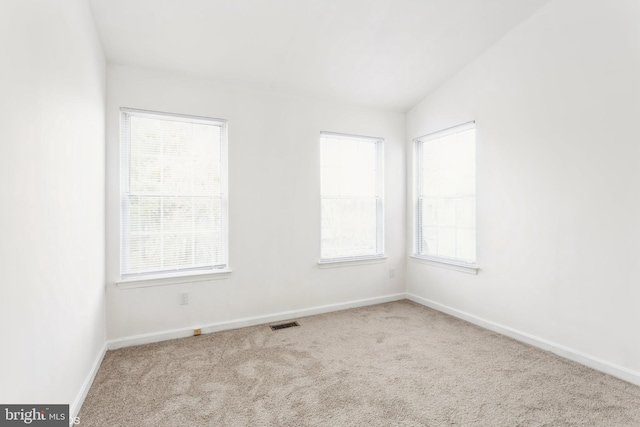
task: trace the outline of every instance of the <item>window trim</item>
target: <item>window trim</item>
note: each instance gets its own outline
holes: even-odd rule
[[[413,248],[411,258],[414,262],[441,267],[457,271],[473,274],[477,274],[479,269],[477,259],[477,254],[474,262],[467,262],[460,259],[421,254],[422,238],[420,231],[422,224],[422,215],[419,200],[419,194],[421,187],[421,170],[420,165],[422,153],[422,148],[421,144],[432,140],[476,128],[476,121],[472,120],[437,131],[412,139],[413,149],[413,214],[414,218],[413,223]],[[477,182],[474,194],[477,197]],[[477,240],[477,226],[475,230]]]
[[[118,289],[130,289],[168,285],[199,282],[229,279],[232,269],[217,269],[219,270],[193,272],[189,273],[179,273],[160,275],[156,275],[149,277],[140,277],[121,279],[115,282]]]
[[[319,249],[320,257],[318,263],[318,268],[329,268],[333,266],[348,266],[382,262],[386,259],[385,242],[385,212],[384,189],[385,180],[384,175],[384,138],[335,132],[320,131],[320,143],[321,143],[324,136],[361,141],[368,141],[376,144],[376,190],[377,206],[376,229],[376,243],[377,253],[372,255],[350,256],[335,258],[322,258],[322,223],[318,228],[320,236],[319,243]],[[319,195],[321,209],[323,196],[320,188]],[[320,184],[323,181],[320,175]],[[323,212],[320,211],[320,218]],[[322,148],[320,144],[320,152]],[[321,167],[319,171],[321,174]]]
[[[318,267],[322,269],[327,268],[346,267],[348,266],[365,265],[383,263],[385,263],[388,257],[385,254],[380,256],[372,257],[364,257],[349,259],[342,259],[335,261],[318,261]]]
[[[119,188],[119,242],[118,251],[119,273],[118,278],[115,282],[118,288],[133,288],[227,278],[231,270],[229,264],[229,241],[228,186],[228,121],[224,119],[159,111],[121,107],[119,116],[120,124]],[[220,245],[223,252],[224,264],[156,272],[136,273],[123,273],[125,251],[124,250],[125,239],[124,232],[125,227],[123,215],[123,199],[127,190],[130,167],[124,165],[124,162],[130,162],[130,136],[126,134],[129,127],[125,124],[130,120],[131,116],[156,119],[160,116],[163,120],[220,126],[220,189],[221,211],[221,228]]]
[[[474,275],[478,274],[479,268],[476,264],[461,263],[456,260],[453,260],[445,258],[418,256],[414,254],[409,257],[412,262],[422,264],[434,266],[451,270],[458,271]]]

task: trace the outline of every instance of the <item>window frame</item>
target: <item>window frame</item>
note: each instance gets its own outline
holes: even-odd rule
[[[324,138],[332,138],[361,141],[375,144],[376,158],[375,196],[376,202],[376,253],[372,254],[323,258],[322,236],[323,232],[321,219],[319,229],[320,239],[320,245],[319,249],[320,257],[318,263],[321,268],[336,266],[369,264],[372,263],[382,262],[386,259],[385,250],[385,225],[384,180],[384,138],[342,133],[336,132],[320,131],[320,166],[319,170],[320,174],[320,220],[322,217],[322,202],[325,195],[322,194],[322,160],[321,156],[322,150],[322,145]]]
[[[229,230],[228,203],[228,124],[227,120],[209,117],[182,114],[121,107],[120,112],[120,147],[119,166],[120,170],[119,201],[119,219],[120,223],[119,238],[119,279],[116,284],[129,288],[168,284],[206,280],[213,278],[225,278],[231,271],[229,265],[229,242],[228,238]],[[130,125],[131,117],[149,118],[179,122],[211,125],[220,127],[220,171],[221,233],[218,246],[222,252],[222,263],[209,265],[202,267],[181,268],[169,270],[133,273],[125,272],[126,242],[126,211],[129,184],[131,155],[131,144]]]
[[[412,140],[413,146],[413,218],[413,249],[411,257],[415,262],[442,267],[454,270],[473,274],[477,274],[478,269],[477,256],[477,225],[474,228],[476,253],[473,262],[457,258],[431,255],[423,253],[422,246],[423,238],[422,217],[423,219],[422,205],[419,200],[423,197],[422,188],[423,183],[422,174],[422,145],[426,142],[463,132],[472,129],[476,129],[476,122],[473,120],[423,135]],[[474,163],[475,167],[474,180],[474,205],[477,205],[477,158],[474,153]],[[474,224],[477,224],[477,215],[477,211],[474,211]],[[477,134],[474,140],[474,145],[477,150]]]

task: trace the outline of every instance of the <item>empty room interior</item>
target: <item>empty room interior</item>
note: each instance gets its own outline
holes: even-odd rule
[[[188,0],[0,0],[1,91],[0,114],[0,219],[2,264],[0,405],[25,405],[21,416],[37,405],[68,405],[67,423],[88,426],[396,426],[640,426],[640,143],[640,3],[636,0]]]

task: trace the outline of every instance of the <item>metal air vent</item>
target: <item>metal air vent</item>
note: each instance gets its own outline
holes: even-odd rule
[[[291,327],[296,327],[301,326],[295,321],[291,322],[290,322],[274,325],[270,325],[270,328],[274,331],[282,329],[290,328]]]

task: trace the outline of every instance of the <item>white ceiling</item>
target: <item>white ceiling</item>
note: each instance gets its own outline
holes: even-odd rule
[[[220,82],[275,90],[288,93],[332,99],[359,105],[405,112],[458,69],[481,53],[549,0],[89,0],[108,61],[112,63],[158,68],[213,79]]]

